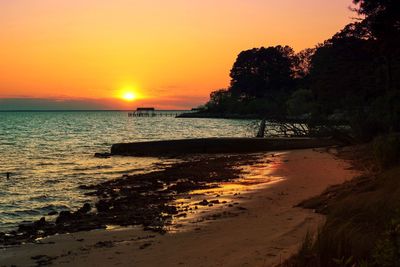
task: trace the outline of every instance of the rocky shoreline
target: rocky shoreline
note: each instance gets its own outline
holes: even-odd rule
[[[34,222],[25,222],[20,224],[17,230],[5,233],[0,233],[0,246],[16,245],[28,242],[35,242],[39,239],[50,235],[68,233],[98,229],[104,229],[110,225],[128,226],[133,225],[142,225],[144,229],[162,233],[166,232],[167,226],[171,225],[173,218],[186,216],[186,213],[198,208],[198,206],[229,205],[224,201],[219,201],[218,198],[204,199],[194,204],[178,205],[174,200],[179,199],[191,199],[189,192],[194,190],[218,187],[219,183],[233,180],[240,177],[243,171],[235,166],[242,165],[250,165],[260,160],[259,155],[220,155],[206,156],[199,156],[171,165],[160,171],[134,175],[125,175],[118,179],[94,185],[81,186],[81,189],[86,190],[88,195],[95,196],[97,199],[94,205],[87,203],[76,211],[61,211],[54,221],[45,216]],[[57,215],[55,212],[48,215]]]

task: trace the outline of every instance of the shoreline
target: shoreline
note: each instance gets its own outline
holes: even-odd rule
[[[265,118],[261,115],[257,114],[250,114],[246,115],[240,114],[234,114],[212,113],[192,112],[188,112],[177,115],[176,118],[189,118],[210,119],[228,119],[249,120],[259,120]]]
[[[47,262],[59,266],[101,266],[120,265],[155,266],[161,264],[165,266],[219,266],[223,263],[227,266],[241,266],[246,263],[250,266],[272,266],[281,262],[295,252],[308,230],[314,232],[323,220],[323,216],[295,206],[305,199],[319,194],[330,185],[341,183],[352,178],[355,174],[343,160],[338,160],[331,154],[322,151],[308,149],[285,152],[274,156],[263,154],[264,158],[280,163],[267,168],[273,171],[268,174],[262,172],[262,167],[253,162],[254,169],[245,169],[245,176],[257,175],[282,178],[274,183],[250,184],[256,188],[247,192],[241,189],[240,194],[232,195],[232,206],[217,205],[214,211],[207,215],[211,219],[196,222],[188,229],[163,235],[139,229],[99,230],[54,236],[40,240],[41,244],[29,244],[3,249],[0,259],[0,264],[23,266]],[[223,216],[224,212],[230,216]]]

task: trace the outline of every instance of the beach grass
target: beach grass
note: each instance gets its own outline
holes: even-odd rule
[[[327,266],[400,266],[400,252],[399,248],[400,240],[400,168],[394,159],[389,159],[385,156],[385,162],[392,162],[392,165],[385,165],[386,169],[382,169],[381,161],[377,161],[377,155],[374,151],[383,149],[378,147],[377,143],[383,148],[388,147],[391,152],[392,148],[385,143],[384,144],[381,137],[378,142],[360,147],[356,151],[352,151],[355,165],[364,170],[364,174],[341,185],[328,188],[323,194],[305,201],[300,205],[306,208],[310,208],[327,215],[326,223],[320,229],[312,245],[310,245],[310,241],[307,237],[296,255],[281,266]],[[388,141],[392,143],[392,137]]]

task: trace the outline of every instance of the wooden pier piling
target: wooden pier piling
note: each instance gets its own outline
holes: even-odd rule
[[[136,111],[130,112],[128,113],[128,117],[176,117],[184,112],[188,112],[186,111],[177,111],[159,110],[155,110],[155,109],[151,107],[149,108],[137,108]]]

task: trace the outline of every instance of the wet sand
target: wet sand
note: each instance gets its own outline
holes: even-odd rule
[[[143,231],[141,226],[109,230],[98,230],[53,236],[40,240],[40,244],[26,244],[4,249],[0,253],[0,266],[31,266],[49,264],[56,266],[274,266],[289,257],[297,249],[308,230],[314,232],[324,219],[322,215],[295,206],[303,200],[321,193],[329,185],[341,183],[353,177],[356,173],[352,171],[349,164],[322,150],[299,150],[286,152],[262,154],[264,161],[255,162],[252,166],[242,166],[244,173],[243,178],[236,181],[228,181],[219,188],[205,189],[201,192],[191,192],[192,196],[181,201],[195,202],[204,195],[208,200],[217,199],[221,204],[201,206],[181,217],[174,218],[169,231],[164,235],[150,231]]]

